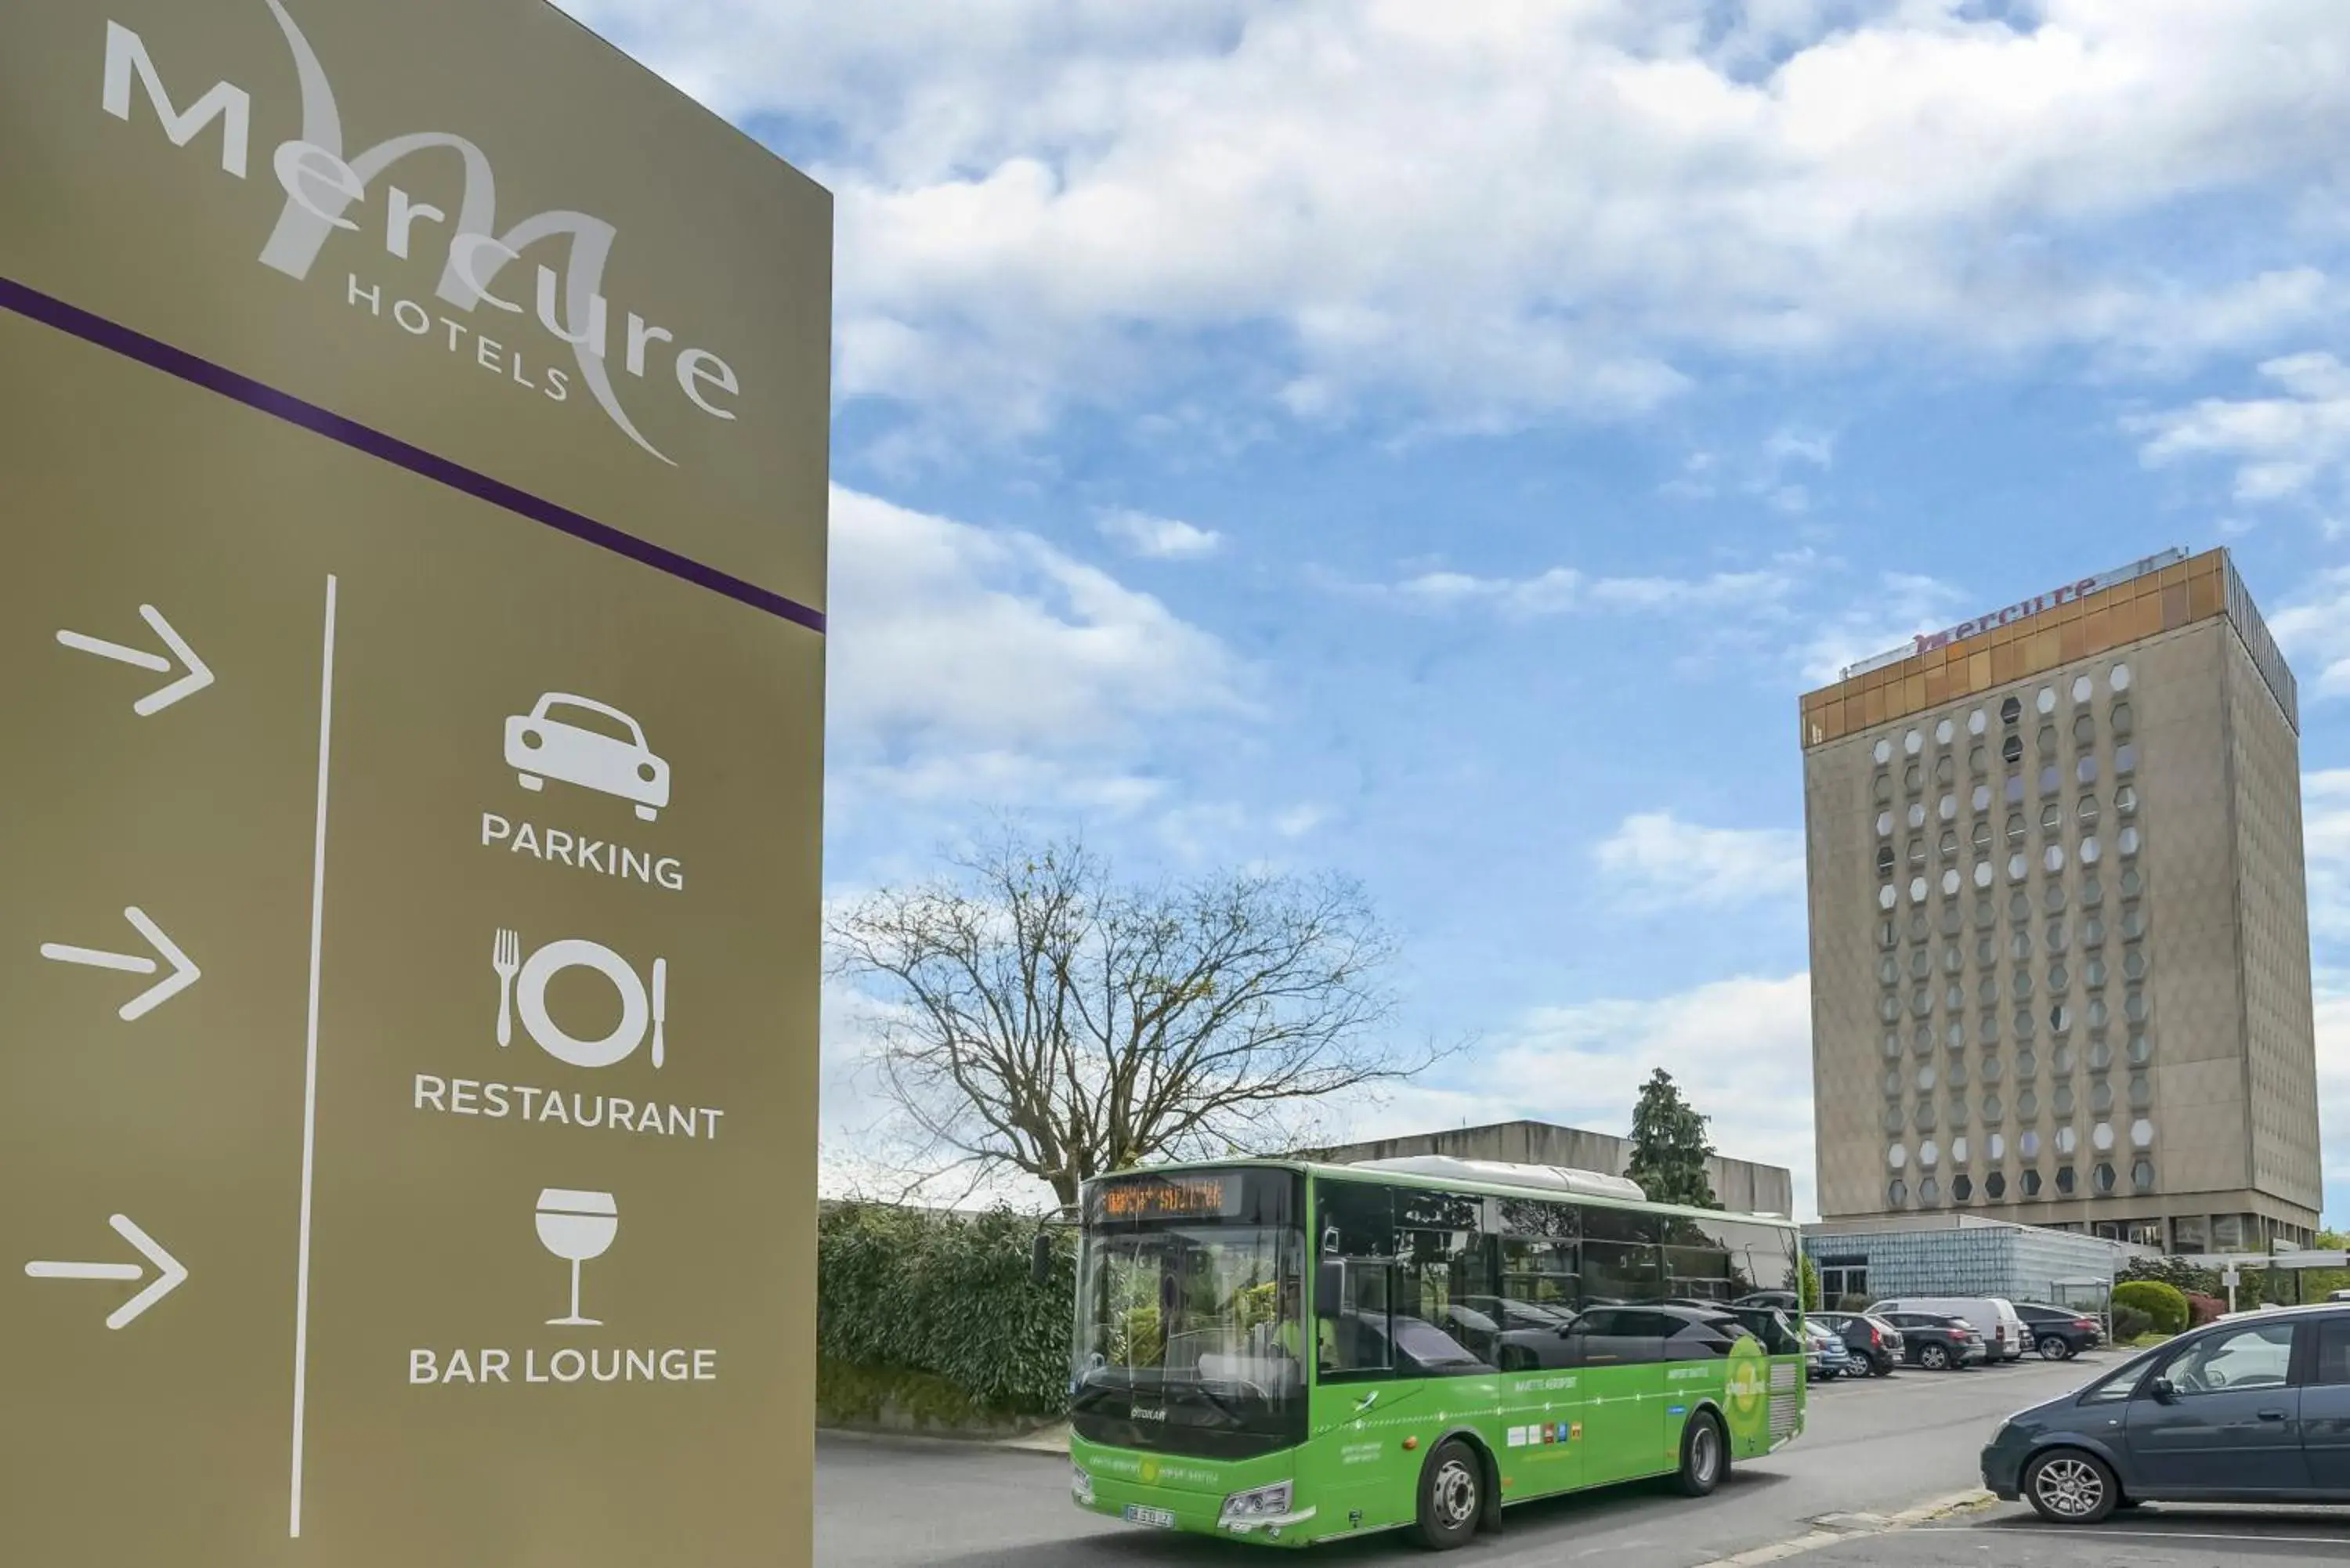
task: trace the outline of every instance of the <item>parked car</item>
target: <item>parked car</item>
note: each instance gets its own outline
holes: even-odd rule
[[[1964,1318],[1920,1313],[1896,1312],[1879,1314],[1901,1332],[1905,1362],[1931,1371],[1958,1370],[1987,1360],[1989,1345],[1981,1334]]]
[[[1840,1334],[1814,1319],[1806,1318],[1803,1326],[1807,1344],[1806,1355],[1807,1374],[1815,1381],[1831,1381],[1853,1372],[1854,1364]]]
[[[1730,1304],[1738,1308],[1773,1308],[1787,1314],[1791,1317],[1797,1315],[1801,1310],[1800,1299],[1796,1293],[1791,1291],[1768,1290],[1751,1293],[1737,1298]]]
[[[2015,1311],[2023,1324],[2029,1343],[2045,1361],[2067,1360],[2099,1345],[2103,1339],[2103,1328],[2096,1317],[2071,1309],[2033,1303],[2015,1303]]]
[[[2025,1499],[2046,1521],[2066,1524],[2097,1523],[2121,1506],[2145,1501],[2350,1503],[2350,1305],[2331,1303],[2266,1310],[2196,1329],[2141,1354],[2079,1390],[2021,1412],[2003,1422],[1980,1457],[1984,1485],[2003,1500]]]
[[[1962,1317],[1983,1335],[1987,1347],[1986,1361],[1992,1363],[2019,1361],[2026,1345],[2025,1327],[2011,1301],[2002,1298],[1920,1297],[1882,1301],[1867,1310],[1883,1316],[1904,1312]]]
[[[1839,1334],[1854,1361],[1853,1373],[1856,1376],[1888,1376],[1903,1358],[1903,1339],[1900,1330],[1888,1321],[1861,1314],[1835,1312],[1813,1314],[1805,1321],[1821,1324]]]

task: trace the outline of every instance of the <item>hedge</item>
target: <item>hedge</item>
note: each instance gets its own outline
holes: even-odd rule
[[[1066,1409],[1075,1282],[1075,1234],[1055,1228],[1054,1269],[1042,1286],[1032,1278],[1032,1245],[1040,1222],[1005,1210],[970,1216],[879,1205],[848,1204],[819,1217],[817,1346],[824,1370],[819,1384],[845,1397],[826,1403],[863,1406],[879,1397],[875,1389],[926,1390],[925,1406],[958,1406],[967,1417],[1049,1417]],[[852,1418],[857,1409],[829,1412]]]
[[[2153,1281],[2131,1281],[2115,1286],[2112,1300],[2116,1310],[2126,1307],[2148,1317],[2153,1332],[2169,1336],[2185,1332],[2189,1321],[2189,1305],[2186,1293],[2173,1285]]]

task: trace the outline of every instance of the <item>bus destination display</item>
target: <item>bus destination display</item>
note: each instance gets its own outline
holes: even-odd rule
[[[1175,1219],[1227,1218],[1238,1212],[1243,1185],[1238,1172],[1123,1180],[1097,1189],[1095,1205],[1097,1219],[1112,1221],[1138,1221]]]

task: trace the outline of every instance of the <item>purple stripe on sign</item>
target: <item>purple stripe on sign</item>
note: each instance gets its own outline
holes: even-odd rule
[[[16,282],[0,276],[1,306],[521,516],[819,633],[827,628],[823,612],[556,504]]]

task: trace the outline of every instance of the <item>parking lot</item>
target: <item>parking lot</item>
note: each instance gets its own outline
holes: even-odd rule
[[[2092,1565],[2095,1563],[2342,1561],[2350,1552],[2350,1512],[2291,1519],[2253,1528],[2244,1515],[2151,1510],[2100,1532],[2053,1531],[2014,1506],[1980,1506],[1887,1533],[1893,1517],[1937,1502],[1954,1505],[1979,1487],[1978,1451],[2004,1415],[2087,1382],[2117,1359],[2106,1352],[2068,1363],[2024,1362],[1954,1373],[1917,1372],[1814,1386],[1807,1435],[1777,1456],[1740,1467],[1714,1496],[1693,1502],[1646,1483],[1514,1507],[1501,1534],[1483,1537],[1449,1559],[1463,1566],[1595,1562],[1652,1568],[1695,1568],[1799,1541],[1809,1542],[1803,1560],[1822,1564]],[[818,1450],[818,1561],[828,1568],[1077,1568],[1082,1565],[1227,1563],[1258,1560],[1254,1549],[1139,1531],[1074,1510],[1066,1498],[1066,1464],[1052,1457],[974,1446],[827,1436]],[[1421,1555],[1397,1538],[1322,1547],[1314,1560],[1336,1564],[1418,1561]]]

